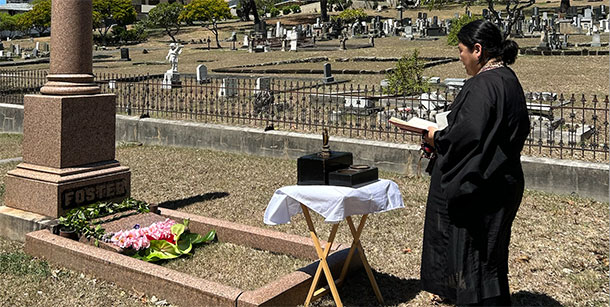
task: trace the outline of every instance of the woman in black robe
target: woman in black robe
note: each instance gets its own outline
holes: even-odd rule
[[[432,162],[431,180],[425,218],[421,272],[422,288],[458,305],[511,305],[508,281],[508,250],[512,225],[523,195],[524,181],[520,158],[520,154],[529,131],[529,122],[523,90],[515,74],[507,65],[514,63],[519,48],[513,40],[504,40],[498,28],[491,22],[478,20],[465,25],[458,34],[460,57],[470,77],[450,107],[447,127],[439,131],[430,127],[424,138],[425,142],[435,148],[436,157]]]

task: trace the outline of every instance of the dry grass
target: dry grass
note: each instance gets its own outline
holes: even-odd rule
[[[513,231],[510,260],[510,280],[514,302],[520,306],[561,304],[566,305],[608,305],[608,204],[581,198],[526,191]],[[263,224],[262,219],[267,203],[276,188],[296,183],[296,164],[294,160],[265,158],[238,154],[186,148],[135,146],[122,146],[117,149],[117,159],[132,169],[132,195],[136,198],[164,205],[178,206],[178,210],[299,235],[308,236],[303,216],[295,216],[290,224],[271,227]],[[428,179],[381,171],[380,177],[394,180],[400,187],[406,208],[370,216],[362,241],[386,301],[389,305],[428,306],[431,302],[428,294],[419,290],[419,269],[423,223]],[[355,275],[341,290],[341,296],[348,305],[374,305],[375,299],[365,275]],[[234,266],[227,266],[220,273],[202,270],[196,273],[239,285],[248,284],[261,271],[247,262]],[[222,267],[225,259],[233,259],[230,254],[268,259],[264,252],[245,250],[235,246],[217,246],[217,251],[209,250],[218,257],[202,255],[194,257],[214,258],[215,268]],[[107,299],[126,304],[133,301],[134,294],[120,295],[109,288],[94,288],[81,301],[87,306],[99,300],[97,292],[107,293]],[[71,290],[67,287],[56,291],[48,301],[62,302]],[[321,237],[327,237],[330,228],[317,217],[314,221]],[[346,226],[341,225],[337,242],[350,242]],[[290,262],[281,259],[268,270],[291,268]],[[171,264],[176,266],[196,264],[203,260],[196,258]],[[4,286],[7,292],[19,292],[15,283]],[[332,301],[328,296],[316,304],[329,306]],[[247,266],[249,274],[230,274]],[[40,284],[31,285],[29,280],[22,280],[26,287],[39,288]],[[3,174],[14,165],[0,165]],[[78,279],[77,275],[67,275],[67,279]],[[14,250],[21,251],[18,244]]]
[[[9,134],[3,133],[5,134],[0,134],[0,144],[3,144],[0,148],[0,160],[5,159],[13,158],[21,156],[21,147],[20,145],[23,138],[22,134]]]
[[[254,290],[282,276],[295,271],[311,263],[311,260],[304,260],[281,254],[276,254],[229,243],[215,243],[195,248],[193,256],[187,258],[183,257],[161,264],[165,267],[230,286],[245,290]]]

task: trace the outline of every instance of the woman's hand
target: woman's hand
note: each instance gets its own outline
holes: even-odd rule
[[[434,134],[437,130],[438,129],[432,126],[429,126],[426,134],[424,134],[424,142],[434,147]]]

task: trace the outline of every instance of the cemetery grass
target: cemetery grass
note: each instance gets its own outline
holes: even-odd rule
[[[521,306],[562,304],[567,305],[608,305],[608,204],[582,198],[526,191],[513,228],[509,262],[511,288],[515,305]],[[303,216],[294,216],[291,224],[271,227],[263,224],[262,219],[266,204],[276,188],[296,183],[296,164],[294,160],[267,158],[197,149],[124,145],[117,149],[117,159],[132,169],[132,195],[136,198],[191,213],[299,235],[308,236]],[[391,179],[398,183],[405,201],[405,209],[370,216],[361,239],[387,305],[428,306],[432,303],[429,294],[419,290],[419,267],[426,195],[429,180],[409,173],[401,174],[381,172],[380,177]],[[50,272],[59,271],[62,278],[48,277],[38,278],[40,270],[26,271],[26,275],[20,275],[18,268],[4,274],[7,281],[1,286],[13,303],[41,296],[40,302],[48,306],[74,299],[62,305],[92,305],[96,302],[123,305],[149,304],[152,298],[125,290],[121,290],[109,283],[94,280],[94,276],[82,276],[67,269],[51,267]],[[347,305],[375,305],[375,297],[364,274],[355,274],[339,292]],[[203,248],[199,256],[166,264],[176,267],[210,261]],[[1,239],[2,258],[11,253],[22,253],[22,244]],[[222,257],[212,258],[219,265],[232,254],[243,255],[239,248],[217,246]],[[244,277],[235,265],[226,271],[213,273],[218,280]],[[330,230],[317,215],[312,215],[320,236],[326,239]],[[342,224],[336,242],[350,242],[346,225]],[[36,269],[36,262],[21,260],[22,254],[11,262],[24,263]],[[332,306],[332,298],[326,297],[315,306]],[[3,175],[17,164],[0,165]],[[28,289],[28,297],[21,296],[23,285]],[[50,285],[59,285],[55,291],[46,291]],[[42,288],[43,295],[37,295],[36,288]],[[263,271],[250,266],[249,270]],[[274,270],[274,265],[264,270]]]
[[[3,144],[0,148],[0,160],[5,159],[15,158],[21,156],[21,151],[20,146],[22,139],[22,134],[10,134],[2,133],[0,136],[0,144]]]

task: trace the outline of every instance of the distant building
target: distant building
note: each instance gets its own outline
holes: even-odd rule
[[[26,12],[32,9],[32,5],[30,3],[24,2],[12,2],[11,0],[7,3],[2,3],[2,1],[7,1],[5,0],[0,0],[0,12],[4,12],[13,15]]]

